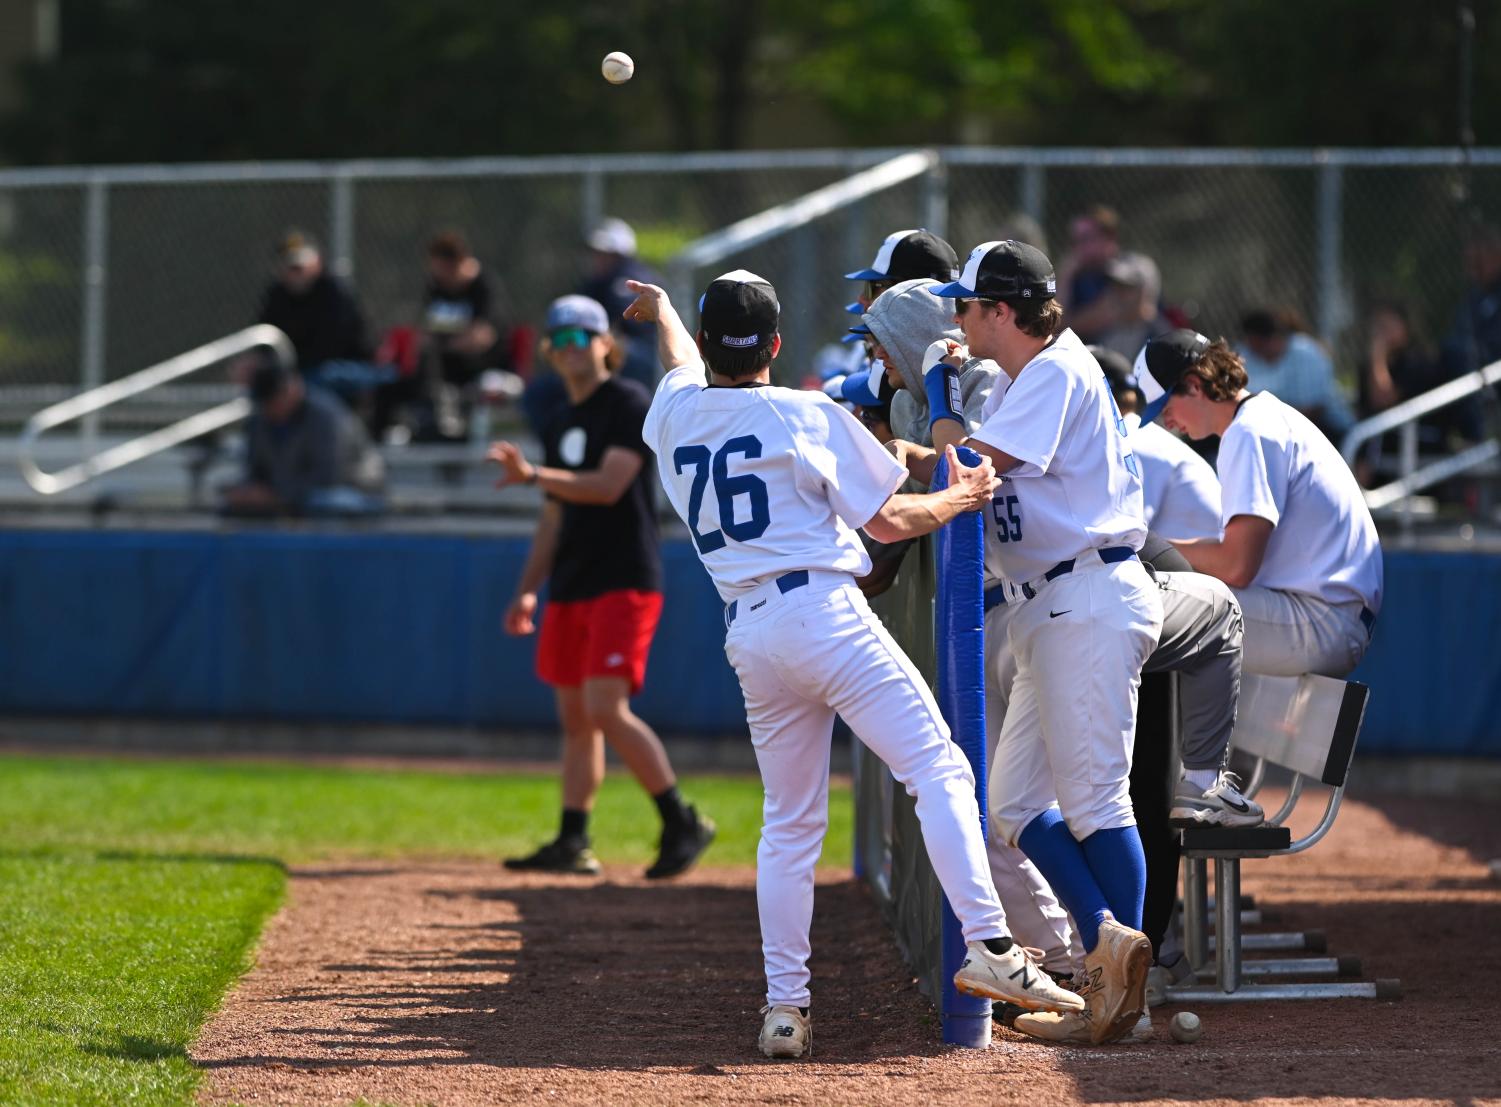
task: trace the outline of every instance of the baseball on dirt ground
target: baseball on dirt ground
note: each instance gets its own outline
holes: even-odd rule
[[[1195,1013],[1185,1011],[1175,1014],[1170,1022],[1170,1032],[1175,1041],[1186,1044],[1195,1042],[1201,1037],[1202,1027],[1199,1017]]]

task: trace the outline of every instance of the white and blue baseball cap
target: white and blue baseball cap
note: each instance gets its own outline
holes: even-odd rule
[[[586,296],[574,294],[555,299],[549,306],[544,326],[546,331],[550,332],[566,328],[576,327],[597,335],[608,334],[610,327],[606,310],[598,301]]]
[[[878,394],[877,385],[872,383],[872,377],[879,379],[879,375],[884,375],[884,366],[880,361],[874,361],[869,368],[852,373],[844,379],[841,389],[842,399],[866,408],[880,408],[884,405]]]
[[[907,229],[894,232],[884,239],[871,265],[864,269],[845,274],[846,279],[897,283],[906,280],[924,277],[939,280],[951,280],[958,261],[957,253],[949,243],[939,236],[924,229]]]
[[[1138,354],[1133,368],[1136,385],[1141,392],[1145,405],[1141,414],[1141,424],[1150,423],[1161,413],[1186,371],[1202,359],[1211,346],[1210,338],[1192,329],[1182,328],[1168,332],[1149,341]]]
[[[931,290],[938,297],[958,299],[982,299],[998,301],[1033,300],[1050,300],[1056,298],[1056,279],[1052,264],[1042,252],[1027,244],[1014,240],[996,240],[980,244],[971,251],[957,280]]]

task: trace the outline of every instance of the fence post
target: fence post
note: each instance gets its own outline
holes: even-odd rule
[[[1318,272],[1318,331],[1325,344],[1333,351],[1336,339],[1345,322],[1342,270],[1342,219],[1343,213],[1342,166],[1330,160],[1323,160],[1318,171],[1317,210]],[[1328,152],[1321,152],[1321,158],[1328,159]]]
[[[330,179],[329,215],[331,256],[331,268],[335,275],[347,281],[352,279],[354,272],[354,221],[354,178],[347,168],[340,167]]]
[[[584,171],[582,185],[581,216],[582,221],[581,234],[586,235],[600,222],[604,215],[604,173],[599,167],[592,167]]]
[[[935,234],[943,238],[948,238],[948,168],[939,155],[929,172],[921,178],[923,217],[923,225]]]
[[[109,218],[108,211],[108,184],[103,176],[92,176],[86,186],[83,254],[84,258],[84,295],[81,318],[81,390],[86,391],[105,383],[104,359],[106,332]],[[80,435],[85,456],[96,453],[101,421],[96,413],[91,413],[80,421]]]
[[[1020,179],[1020,194],[1022,211],[1040,227],[1045,229],[1046,213],[1046,169],[1042,164],[1029,163],[1021,166]]]

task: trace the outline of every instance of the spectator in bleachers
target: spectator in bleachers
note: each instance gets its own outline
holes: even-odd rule
[[[1448,378],[1475,371],[1501,359],[1501,228],[1491,224],[1481,224],[1475,229],[1464,249],[1464,264],[1468,287],[1463,301],[1443,342],[1444,367]]]
[[[1058,271],[1058,297],[1065,314],[1065,323],[1086,343],[1104,345],[1133,358],[1146,339],[1169,328],[1160,321],[1161,276],[1157,264],[1145,254],[1122,250],[1120,243],[1120,217],[1114,209],[1098,204],[1075,216],[1070,224],[1070,248]]]
[[[343,283],[325,270],[320,249],[313,239],[301,231],[292,230],[280,241],[277,251],[279,265],[277,279],[266,288],[257,321],[278,327],[288,336],[296,352],[298,370],[309,382],[318,382],[342,363],[358,363],[368,368],[372,352],[365,321],[353,294]]]
[[[1241,319],[1242,342],[1237,348],[1253,391],[1268,391],[1304,415],[1336,444],[1356,419],[1336,380],[1332,361],[1323,346],[1309,334],[1299,314],[1287,308],[1274,309],[1261,307],[1247,312]]]
[[[436,235],[427,246],[428,280],[422,319],[424,371],[420,376],[425,391],[422,436],[455,440],[467,437],[469,413],[480,376],[488,369],[498,368],[502,354],[499,329],[495,317],[495,287],[463,237],[452,230]]]
[[[246,464],[243,481],[222,491],[225,512],[238,515],[364,515],[380,510],[384,468],[359,419],[338,398],[308,387],[300,375],[273,363],[257,367],[250,379],[250,397],[255,408],[245,428]]]
[[[631,226],[619,218],[606,218],[593,228],[586,240],[590,255],[589,272],[576,291],[598,302],[605,307],[613,332],[624,341],[626,355],[622,375],[654,388],[658,374],[655,325],[624,319],[623,312],[636,298],[625,285],[628,280],[659,284],[662,278],[637,258],[637,238]]]

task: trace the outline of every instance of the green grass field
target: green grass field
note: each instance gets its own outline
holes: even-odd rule
[[[492,860],[528,848],[555,829],[560,792],[553,776],[357,769],[283,764],[0,756],[0,1104],[190,1104],[199,1079],[186,1050],[230,984],[248,966],[260,928],[282,900],[288,864],[338,857],[466,857]],[[712,864],[752,864],[758,832],[761,790],[755,778],[693,777],[683,782],[684,793],[719,823],[720,837],[706,859]],[[612,774],[600,796],[593,827],[596,848],[605,862],[648,862],[655,847],[656,821],[651,802],[626,778]],[[847,865],[850,859],[852,803],[843,787],[834,791],[824,864]]]

